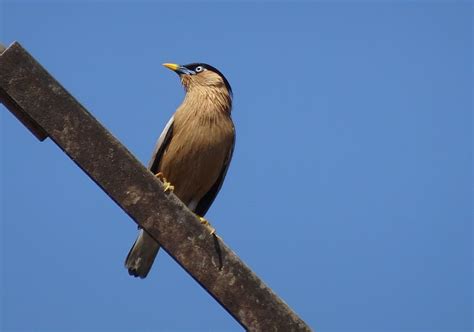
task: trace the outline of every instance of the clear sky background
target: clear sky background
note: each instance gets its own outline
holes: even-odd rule
[[[237,131],[236,151],[223,189],[207,215],[221,236],[253,270],[317,331],[346,330],[472,331],[472,77],[472,3],[468,1],[399,1],[287,3],[143,2],[76,1],[72,2],[1,1],[1,40],[5,45],[17,40],[142,162],[147,163],[158,135],[184,96],[177,76],[160,65],[164,62],[206,62],[219,68],[231,83],[235,95],[233,115]],[[238,331],[242,328],[162,250],[146,280],[130,278],[122,263],[136,236],[136,225],[49,140],[41,144],[1,105],[1,295],[0,326],[3,331],[58,331],[143,330]]]

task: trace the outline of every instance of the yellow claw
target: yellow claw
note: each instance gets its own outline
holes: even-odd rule
[[[174,188],[173,184],[172,186],[170,182],[165,182],[163,183],[164,187],[164,192],[170,191],[168,192],[173,192]]]
[[[174,186],[169,182],[167,181],[162,172],[158,172],[155,176],[162,181],[164,188],[164,192],[168,192],[166,191],[172,192],[174,190]]]
[[[199,217],[200,223],[207,227],[210,232],[211,235],[215,235],[216,230],[211,225],[206,219],[200,216]]]

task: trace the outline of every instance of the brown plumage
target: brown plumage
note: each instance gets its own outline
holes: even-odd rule
[[[150,170],[154,173],[161,172],[164,176],[174,187],[174,193],[193,211],[200,216],[204,216],[215,198],[221,187],[231,159],[235,140],[235,132],[231,117],[232,99],[232,92],[229,84],[223,75],[214,67],[204,64],[193,64],[182,66],[171,64],[164,65],[177,72],[186,91],[185,98],[169,122],[159,139],[149,165]],[[125,265],[131,275],[143,278],[147,275],[159,250],[159,244],[141,229],[139,236],[128,254]]]

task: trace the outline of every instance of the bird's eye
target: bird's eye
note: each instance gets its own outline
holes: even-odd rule
[[[199,73],[200,72],[204,70],[205,69],[201,66],[199,66],[195,68],[195,72]]]

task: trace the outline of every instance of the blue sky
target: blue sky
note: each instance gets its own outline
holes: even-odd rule
[[[472,45],[472,3],[466,1],[314,2],[289,3],[145,2],[74,1],[70,3],[3,1],[0,6],[0,38],[6,45],[17,40],[99,120],[143,162],[147,163],[158,135],[184,96],[177,77],[160,65],[164,62],[208,62],[223,71],[235,91],[233,116],[237,131],[237,145],[224,187],[207,216],[222,237],[248,265],[317,331],[403,331],[472,331]],[[98,331],[103,330],[141,330],[238,331],[242,328],[163,251],[146,280],[130,278],[122,263],[136,235],[136,225],[49,140],[41,144],[1,105],[1,295],[0,328],[5,331],[52,330]]]

